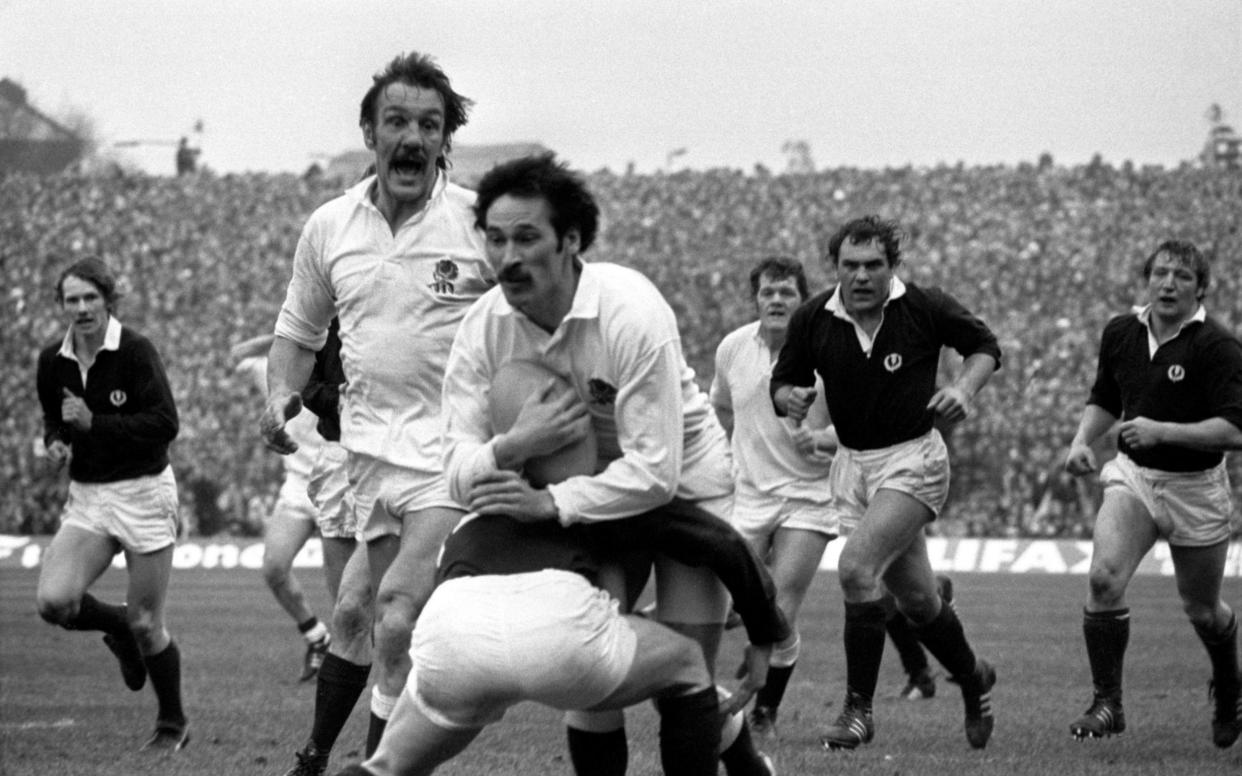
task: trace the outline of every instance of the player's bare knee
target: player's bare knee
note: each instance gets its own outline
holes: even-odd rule
[[[838,569],[840,587],[848,600],[868,599],[877,586],[878,580],[872,568],[868,565],[843,559]]]
[[[1183,610],[1192,625],[1204,631],[1212,631],[1216,625],[1216,606],[1197,601],[1183,600],[1182,605]]]
[[[79,604],[78,600],[46,593],[40,591],[36,598],[37,611],[42,619],[50,624],[65,627],[78,612]]]
[[[1097,603],[1111,606],[1120,601],[1125,591],[1125,581],[1118,569],[1110,564],[1102,563],[1091,567],[1088,578],[1089,588],[1092,599]]]
[[[129,629],[145,653],[149,654],[156,643],[162,630],[162,626],[157,623],[152,611],[140,608],[134,608],[127,613]]]
[[[342,642],[351,641],[369,634],[372,628],[372,611],[369,595],[364,598],[342,595],[333,611],[332,618],[333,638]]]
[[[288,586],[288,582],[290,575],[290,569],[282,564],[275,562],[270,562],[265,558],[262,569],[262,575],[268,587],[273,590],[278,590],[283,589]]]

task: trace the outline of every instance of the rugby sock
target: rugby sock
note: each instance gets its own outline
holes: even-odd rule
[[[181,663],[179,649],[175,641],[170,639],[168,646],[157,654],[144,656],[147,672],[158,701],[158,722],[181,728],[185,727],[186,721],[181,702]]]
[[[108,604],[100,601],[88,593],[84,593],[80,599],[77,613],[63,624],[67,630],[97,630],[116,636],[129,637],[130,632],[127,620],[125,606]]]
[[[778,708],[782,700],[795,665],[776,667],[769,667],[766,684],[756,693],[755,706],[763,706],[773,709]]]
[[[847,665],[847,690],[871,702],[876,688],[883,652],[885,637],[885,606],[879,601],[858,603],[845,602],[845,620],[843,634]]]
[[[355,664],[330,652],[326,656],[317,676],[313,723],[310,742],[321,754],[330,752],[351,714],[360,696],[366,687],[371,666]]]
[[[1130,625],[1129,608],[1094,612],[1084,610],[1083,631],[1096,695],[1120,701],[1122,694],[1122,680],[1124,657],[1128,644]]]
[[[930,622],[915,626],[919,639],[927,649],[946,669],[950,675],[962,681],[973,675],[976,668],[976,657],[965,635],[963,627],[954,608],[942,601],[939,612]]]
[[[297,625],[298,629],[308,643],[314,643],[323,640],[329,633],[327,628],[317,617],[313,616],[307,620]]]
[[[688,695],[656,699],[655,705],[660,715],[659,739],[663,773],[712,776],[718,773],[717,756],[720,733],[717,694],[713,686]]]
[[[381,692],[378,684],[372,688],[370,723],[367,736],[365,753],[367,758],[374,754],[377,748],[396,703],[397,697],[388,696]]]
[[[928,662],[913,623],[899,611],[895,610],[888,618],[885,627],[889,638],[892,642],[898,653],[903,669],[907,675],[913,678],[919,676],[928,671]]]
[[[751,737],[743,712],[737,712],[736,716],[740,718],[740,727],[734,740],[720,753],[719,758],[728,776],[767,776],[769,772]],[[666,769],[666,773],[672,772]]]
[[[628,746],[625,728],[599,732],[583,730],[575,727],[567,727],[567,738],[570,757],[576,776],[625,776],[628,763]]]
[[[1230,620],[1223,630],[1208,630],[1196,624],[1194,629],[1207,650],[1212,666],[1213,680],[1219,691],[1232,693],[1238,685],[1239,666],[1237,652],[1237,616],[1231,613]]]
[[[773,650],[766,682],[756,695],[755,705],[775,709],[779,707],[796,664],[800,650],[800,638],[796,634],[793,643],[786,647],[779,647]]]

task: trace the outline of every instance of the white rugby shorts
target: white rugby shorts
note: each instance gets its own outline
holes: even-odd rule
[[[405,686],[421,712],[436,724],[449,729],[477,728],[499,720],[510,706],[526,699],[564,710],[589,708],[603,701],[622,684],[633,662],[638,637],[619,611],[617,601],[576,573],[560,570],[547,570],[529,573],[455,578],[438,586],[420,615],[412,638],[411,655],[415,667]]]
[[[356,531],[356,516],[347,474],[347,451],[337,442],[325,442],[320,448],[307,485],[307,494],[316,509],[315,518],[322,538],[354,539]]]
[[[416,512],[437,507],[463,510],[450,496],[443,473],[430,474],[394,464],[366,454],[350,453],[347,458],[347,471],[357,524],[357,538],[368,541],[387,535],[401,536],[403,519]]]
[[[817,500],[779,496],[740,488],[735,493],[732,514],[732,524],[754,546],[765,546],[771,543],[771,538],[780,528],[804,530],[822,534],[831,539],[838,536],[839,528],[830,509],[826,482],[824,488],[824,498]]]
[[[947,500],[950,470],[947,448],[939,432],[934,429],[924,436],[888,447],[862,451],[840,447],[832,462],[829,476],[830,516],[845,534],[857,526],[878,490],[887,489],[905,493],[927,506],[936,519]]]
[[[1171,472],[1141,467],[1122,452],[1102,466],[1100,479],[1105,491],[1121,488],[1140,501],[1162,537],[1171,545],[1191,547],[1211,546],[1231,536],[1230,516],[1232,511],[1232,499],[1224,460],[1212,469],[1196,472]]]
[[[169,466],[158,474],[106,483],[84,483],[71,480],[61,525],[72,525],[90,532],[115,539],[126,549],[137,554],[147,554],[175,544],[181,528],[177,488],[173,468]]]

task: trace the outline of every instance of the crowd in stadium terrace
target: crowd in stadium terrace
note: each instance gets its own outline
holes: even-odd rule
[[[1062,465],[1094,374],[1099,337],[1105,321],[1142,300],[1139,266],[1156,245],[1168,238],[1189,239],[1215,258],[1206,309],[1232,331],[1242,333],[1242,179],[1236,170],[1118,166],[1099,161],[1067,168],[1045,159],[1039,164],[985,167],[949,166],[871,170],[841,168],[800,175],[777,175],[763,169],[645,174],[589,173],[589,183],[603,207],[601,236],[588,258],[634,266],[658,284],[678,315],[688,360],[706,389],[716,345],[724,334],[753,317],[747,271],[763,255],[786,254],[803,260],[815,288],[826,288],[833,276],[822,260],[826,236],[851,217],[872,213],[899,220],[906,232],[901,277],[945,288],[988,323],[1001,339],[1002,367],[980,394],[973,416],[950,434],[954,482],[949,507],[931,531],[944,536],[1088,537],[1099,496],[1097,483],[1064,475]],[[34,390],[36,352],[66,331],[53,294],[58,272],[76,258],[97,254],[119,275],[124,293],[116,317],[149,336],[164,357],[182,422],[172,455],[181,491],[183,517],[194,534],[255,535],[279,487],[280,461],[257,438],[260,397],[231,370],[229,347],[273,328],[301,225],[316,206],[339,193],[342,184],[281,174],[216,175],[208,171],[175,178],[127,174],[0,178],[0,265],[5,296],[0,411],[0,533],[50,533],[55,528],[68,479],[39,456],[41,417]],[[1233,489],[1242,488],[1242,466],[1231,459]]]

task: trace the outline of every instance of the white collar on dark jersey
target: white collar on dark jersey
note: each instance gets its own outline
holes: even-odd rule
[[[1153,357],[1161,344],[1158,340],[1150,323],[1151,313],[1151,304],[1141,306],[1137,306],[1132,309],[1141,324],[1146,328],[1149,348],[1149,357]],[[1200,303],[1195,313],[1183,322],[1175,333],[1164,341],[1168,342],[1177,338],[1188,324],[1197,322],[1201,323],[1206,321],[1206,311],[1204,305]]]
[[[852,317],[847,313],[841,300],[841,288],[839,282],[833,293],[825,304],[825,309],[837,317],[852,321]],[[884,301],[884,308],[892,301],[903,296],[906,292],[906,286],[900,278],[894,275],[891,280],[889,297]]]
[[[109,314],[109,318],[101,351],[106,350],[115,351],[119,349],[122,326],[113,315]],[[78,361],[73,344],[73,331],[71,326],[62,343],[58,354],[73,361]]]

